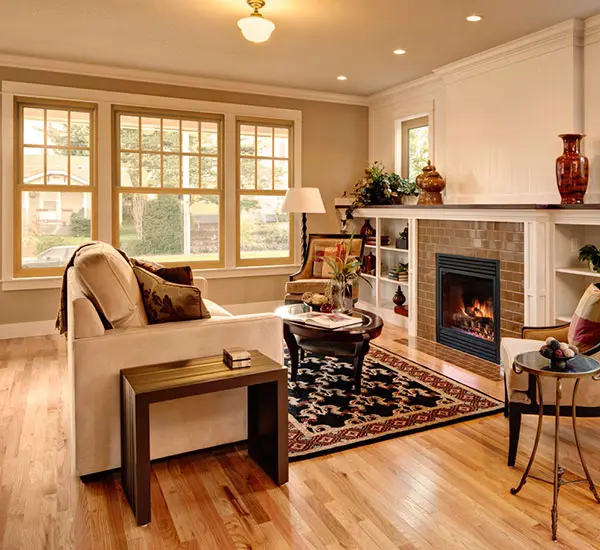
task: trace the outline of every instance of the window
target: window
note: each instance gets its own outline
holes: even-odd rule
[[[238,226],[237,266],[244,266],[292,263],[293,224],[292,216],[281,212],[281,206],[287,189],[293,185],[292,176],[292,123],[266,124],[248,119],[238,119],[237,129],[238,161],[238,186],[237,190]]]
[[[96,106],[92,104],[16,98],[15,103],[16,122],[15,149],[15,216],[14,275],[23,277],[59,275],[78,245],[95,237],[96,157],[95,142]]]
[[[429,159],[429,126],[428,117],[420,117],[420,118],[409,120],[402,122],[402,177],[414,182],[417,176],[422,173],[422,169],[426,166]]]
[[[185,263],[196,268],[221,267],[223,263],[223,219],[222,118],[218,116],[122,108],[115,108],[115,186],[113,212],[115,243],[128,254],[167,264]]]

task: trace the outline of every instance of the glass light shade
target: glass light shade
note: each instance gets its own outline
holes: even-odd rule
[[[253,14],[248,17],[239,20],[238,25],[244,37],[249,41],[255,43],[261,43],[267,41],[270,37],[275,27],[274,23],[259,14]]]

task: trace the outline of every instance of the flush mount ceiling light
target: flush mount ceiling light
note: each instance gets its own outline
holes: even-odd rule
[[[273,22],[263,17],[263,15],[258,11],[265,6],[265,0],[247,0],[248,5],[255,11],[248,17],[238,20],[238,27],[240,28],[243,35],[248,41],[255,43],[261,43],[267,41],[270,37],[275,27]]]
[[[402,55],[406,54],[406,51],[403,49],[397,49],[392,52],[396,55]]]
[[[466,20],[470,22],[478,22],[482,20],[482,17],[478,15],[473,15],[466,17]]]
[[[348,77],[343,75],[341,75],[337,77],[337,80],[342,81],[344,81],[348,79]]]

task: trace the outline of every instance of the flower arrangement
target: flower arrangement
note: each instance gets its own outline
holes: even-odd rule
[[[329,298],[335,309],[340,309],[345,310],[350,308],[344,307],[344,298],[351,298],[352,294],[352,285],[357,279],[361,278],[371,285],[369,281],[362,276],[361,269],[361,260],[356,256],[352,255],[352,247],[354,236],[351,234],[348,244],[342,248],[339,256],[335,257],[324,257],[323,259],[331,269],[332,275],[328,290]]]

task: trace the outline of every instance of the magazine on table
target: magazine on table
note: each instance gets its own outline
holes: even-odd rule
[[[362,324],[362,319],[359,317],[354,317],[340,313],[334,313],[309,312],[305,313],[299,314],[293,316],[292,320],[305,323],[306,324],[320,328],[335,329]]]

